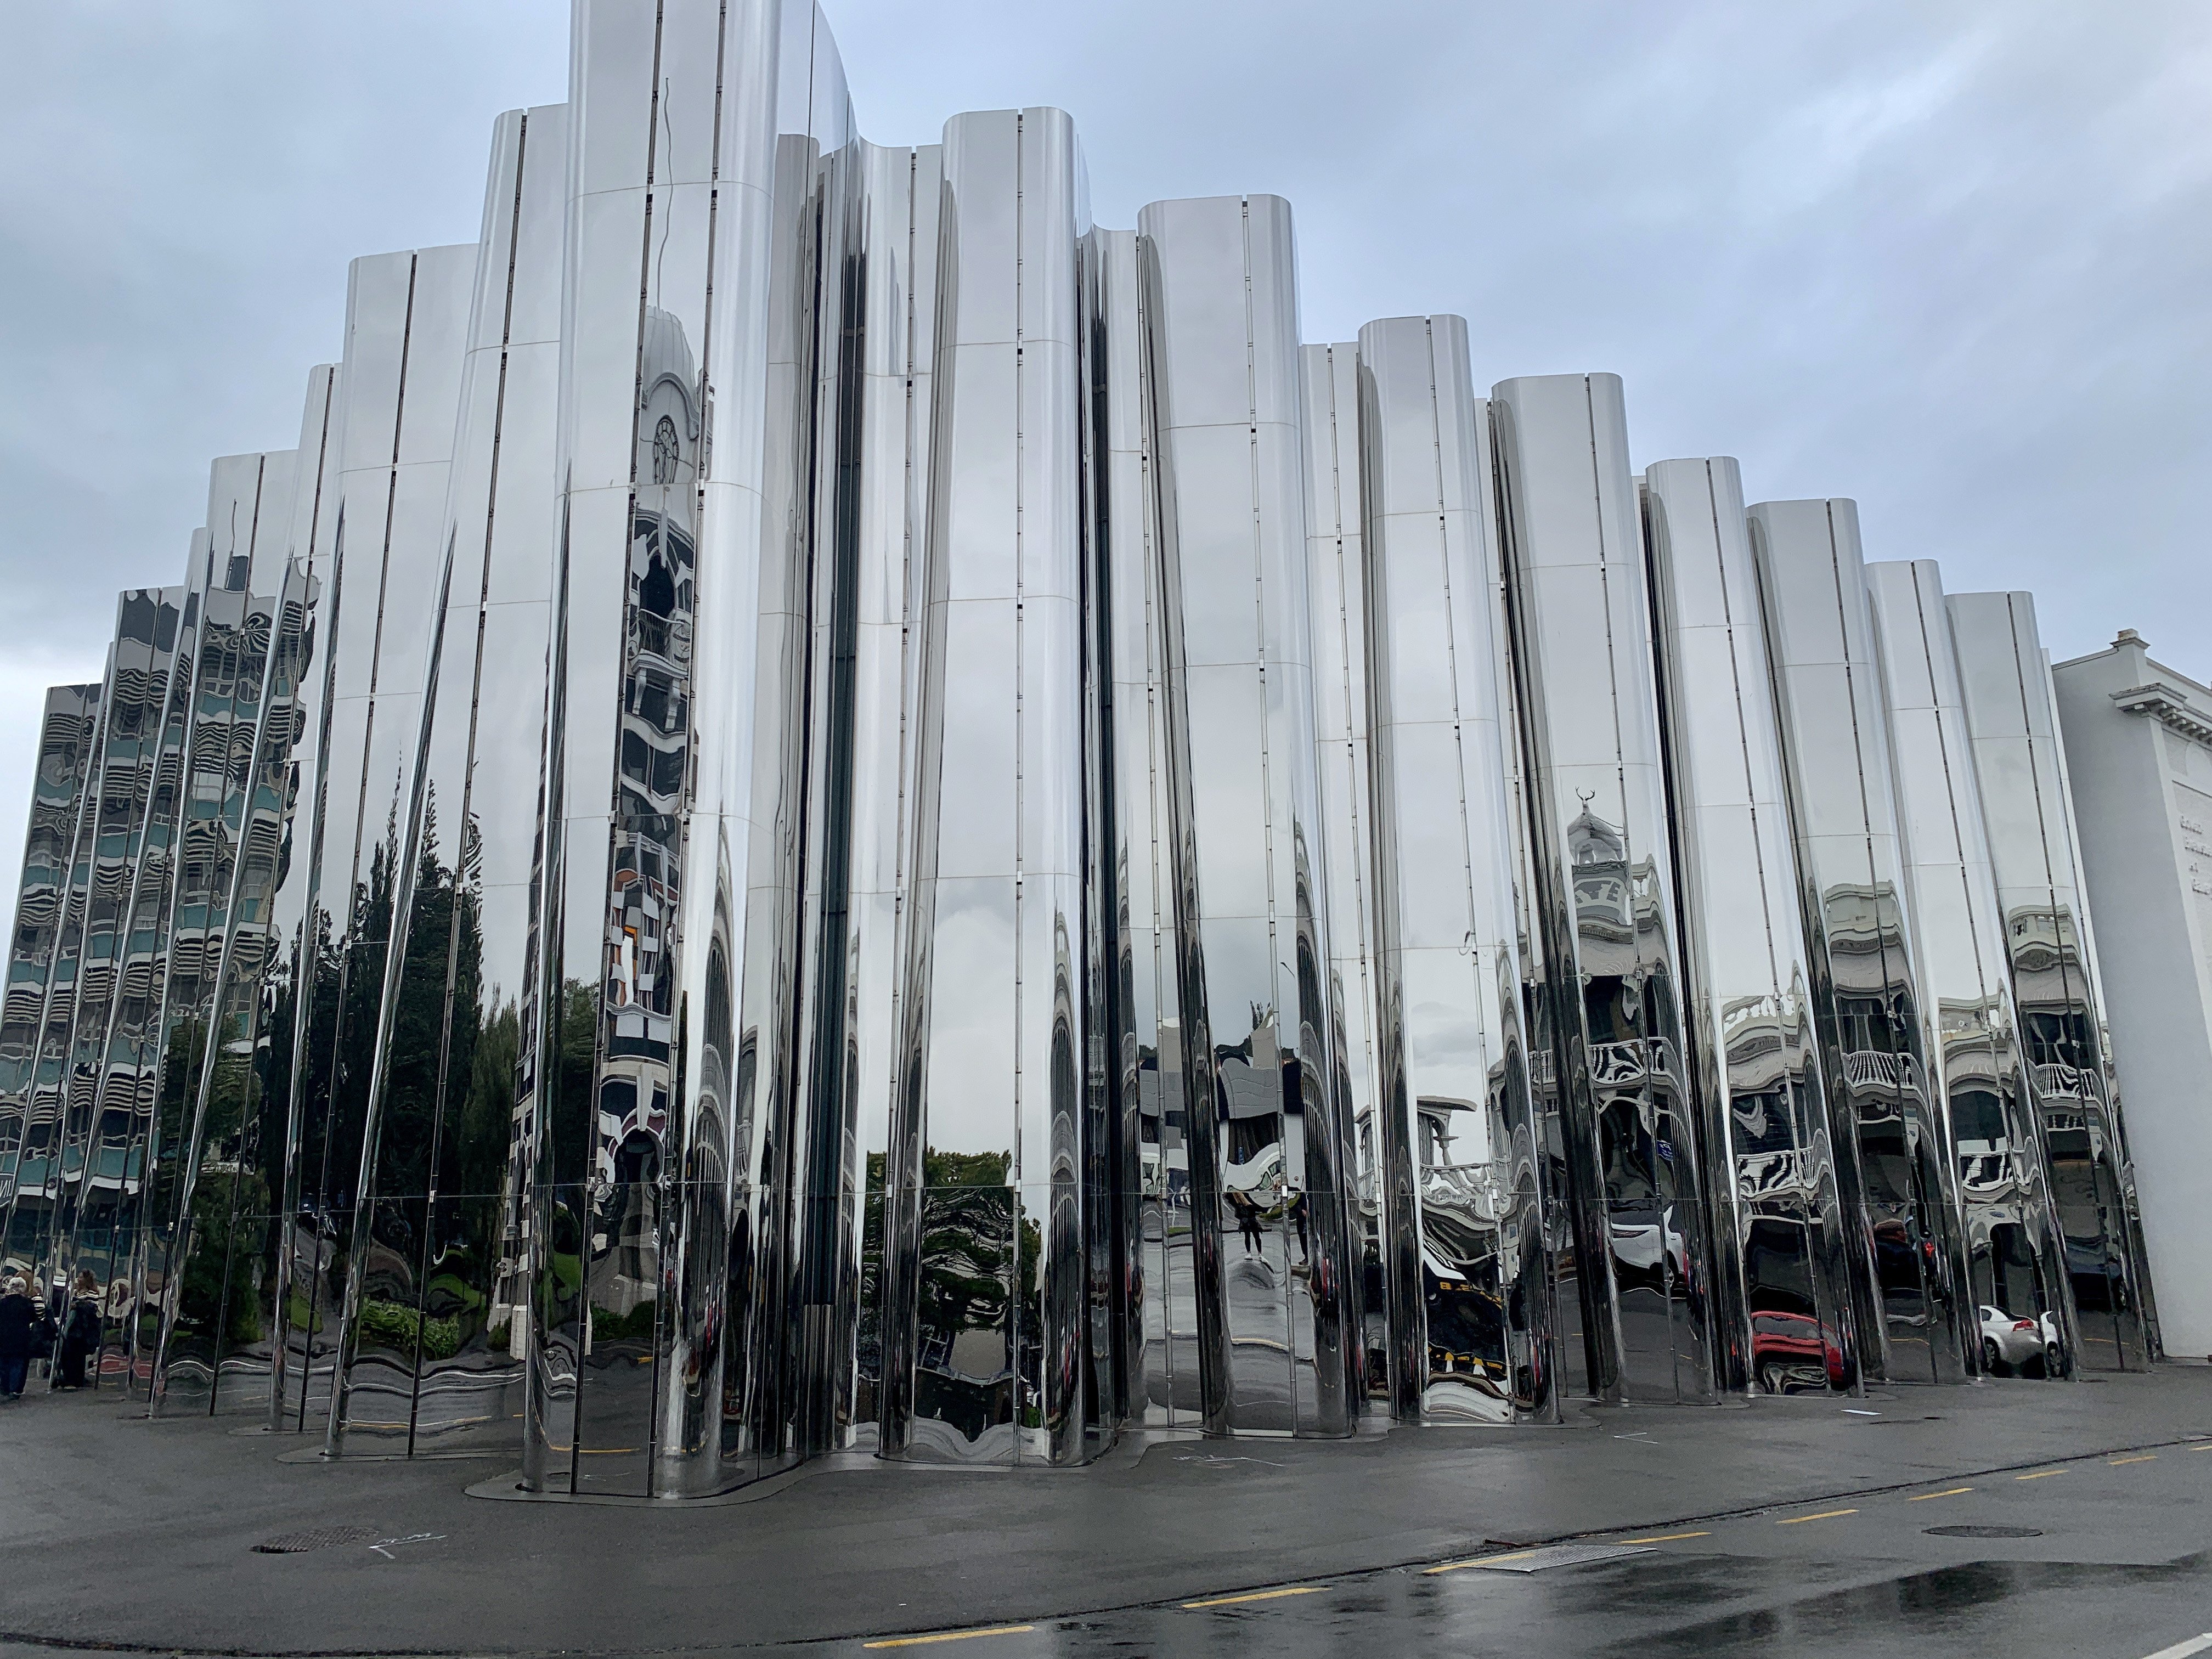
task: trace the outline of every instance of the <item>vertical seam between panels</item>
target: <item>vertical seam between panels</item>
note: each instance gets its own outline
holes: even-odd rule
[[[1462,941],[1476,1005],[1480,1004],[1480,938],[1475,897],[1472,824],[1463,728],[1465,711],[1457,654],[1458,612],[1451,578],[1451,539],[1443,447],[1444,421],[1437,362],[1434,318],[1423,319],[1429,396],[1431,458],[1438,531],[1437,557],[1445,629],[1445,660],[1449,689],[1453,758],[1460,818],[1460,846],[1467,929]],[[1479,1041],[1487,1060],[1487,1029],[1479,1026]]]
[[[1354,588],[1358,577],[1346,563],[1342,481],[1342,447],[1336,377],[1336,347],[1324,347],[1327,371],[1330,476],[1336,562],[1345,741],[1343,756],[1352,857],[1349,860],[1354,902],[1354,940],[1362,1021],[1363,1079],[1370,1087],[1371,1112],[1375,1060],[1376,1022],[1374,1017],[1369,860],[1360,857],[1363,770],[1359,750],[1361,733],[1367,728],[1367,712],[1353,691],[1352,653],[1356,643],[1361,652],[1362,685],[1376,667],[1365,659],[1365,637],[1372,624],[1365,611],[1364,589]],[[1351,616],[1355,592],[1358,592],[1362,627],[1355,632]],[[1364,539],[1356,544],[1364,552]]]
[[[1731,585],[1718,509],[1718,493],[1713,479],[1713,462],[1703,462],[1708,507],[1712,527],[1717,585],[1721,601],[1723,636],[1726,642],[1732,705],[1735,712],[1739,755],[1741,763],[1747,811],[1751,825],[1753,871],[1757,881],[1772,989],[1778,1001],[1783,989],[1763,837],[1759,835],[1759,809],[1750,745]]]
[[[2039,767],[2037,763],[2041,749],[2032,723],[2015,599],[2010,593],[2004,597],[2015,685],[2019,692],[2031,793],[2035,805],[2039,843],[2043,854],[2044,885],[2051,908],[2054,948],[2057,951],[2062,984],[2070,1002],[2075,1000],[2072,986],[2075,973],[2081,969],[2077,925],[2077,959],[2069,969],[2063,940],[2057,937],[2058,894],[2057,873],[2051,849],[2046,805],[2043,797]],[[2086,994],[2081,1000],[2086,1011],[2089,1007]]]
[[[484,514],[485,517],[459,816],[460,835],[465,838],[472,816],[488,618],[520,236],[523,187],[527,168],[528,115],[526,110],[518,126],[514,185],[508,202],[507,256]],[[465,848],[458,848],[454,866],[455,893],[450,918],[437,1056],[430,1151],[426,1186],[422,1282],[428,1284],[428,1255],[436,1228],[440,1164],[447,1134],[447,1109],[452,1055],[452,1032],[462,928],[462,890],[469,877]],[[421,1367],[418,1358],[415,1410],[410,1411],[409,1444],[411,1455],[420,1398]],[[424,737],[428,743],[432,711],[425,708]],[[444,636],[442,618],[434,649],[441,648]],[[441,665],[434,659],[428,666],[433,683]],[[428,769],[428,753],[417,763]]]
[[[1265,572],[1265,538],[1261,501],[1255,317],[1249,198],[1240,199],[1240,229],[1243,252],[1243,313],[1248,418],[1248,487],[1251,506],[1251,563],[1260,697],[1259,754],[1261,785],[1261,829],[1271,987],[1280,963],[1278,947],[1273,773],[1269,723],[1267,596]],[[1279,1054],[1281,1038],[1281,989],[1275,988],[1273,1011]]]
[[[1013,1060],[1012,1141],[1007,1177],[1012,1187],[1018,1230],[1019,1182],[1023,1174],[1023,1014],[1024,1009],[1024,836],[1027,829],[1024,765],[1025,645],[1024,495],[1025,429],[1023,288],[1027,138],[1025,112],[1017,111],[1014,118],[1015,203],[1013,249],[1014,557],[1013,771],[1014,794],[1013,993]],[[1010,1297],[1009,1343],[1013,1345],[1011,1363],[1018,1363],[1020,1321],[1019,1296]]]
[[[386,477],[386,496],[383,522],[376,618],[371,645],[368,689],[373,721],[374,700],[381,689],[381,643],[390,572],[390,555],[392,538],[392,523],[395,505],[404,426],[407,376],[410,364],[412,320],[419,274],[420,254],[410,254],[392,431],[392,453]],[[356,865],[357,875],[359,848],[356,848]]]
[[[1960,785],[1953,763],[1953,721],[1947,720],[1937,679],[1936,649],[1929,634],[1929,623],[1921,584],[1920,561],[1907,568],[1914,601],[1914,619],[1929,681],[1929,711],[1936,733],[1960,890],[1976,969],[1976,985],[1986,1021],[1989,1018],[1990,994],[1984,943],[1973,900],[1973,884],[1969,869],[1971,853],[1965,836],[1960,803]]]

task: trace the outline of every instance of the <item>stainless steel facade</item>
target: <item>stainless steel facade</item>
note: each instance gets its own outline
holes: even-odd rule
[[[2033,1322],[2051,1367],[2069,1364],[2077,1352],[2071,1291],[2050,1189],[2051,1174],[2021,1046],[1990,841],[1969,744],[1961,683],[1937,568],[1929,561],[1868,566],[1870,606],[1890,714],[1890,733],[1911,904],[1919,944],[1931,1081],[1944,1105],[1956,1168],[1970,1291],[1984,1363],[2002,1364],[2006,1329]]]
[[[2055,702],[2029,593],[1954,594],[1946,604],[1958,665],[1972,769],[1983,803],[2025,1069],[2043,1140],[2050,1198],[2063,1241],[2065,1279],[2075,1303],[2081,1364],[2099,1369],[2140,1370],[2148,1361],[2138,1202],[2118,1103],[2118,1084],[2084,913],[2077,839],[2070,811]]]
[[[1534,872],[1531,982],[1551,1065],[1575,1230],[1571,1249],[1559,1249],[1579,1308],[1581,1382],[1598,1399],[1676,1401],[1709,1398],[1721,1380],[1714,1344],[1719,1334],[1706,1160],[1718,1156],[1687,1073],[1685,975],[1651,612],[1620,379],[1595,374],[1504,381],[1492,402],[1509,616],[1529,793],[1528,816]]]
[[[1855,503],[1844,500],[1757,503],[1748,512],[1784,751],[1804,927],[1812,953],[1812,986],[1841,1169],[1859,1177],[1846,1249],[1856,1258],[1863,1366],[1889,1381],[1956,1381],[1974,1373],[1978,1349],[1966,1303],[1961,1215],[1948,1111],[1931,1073],[1920,943],[1914,933],[1889,734],[1890,711],[1875,652]]]
[[[1516,837],[1500,689],[1499,538],[1486,401],[1474,397],[1465,322],[1449,316],[1387,319],[1363,328],[1358,349],[1364,519],[1366,718],[1371,766],[1372,967],[1377,1066],[1376,1103],[1390,1407],[1400,1419],[1545,1419],[1557,1416],[1553,1264],[1545,1246],[1547,1164],[1531,1088],[1515,890]]]
[[[246,1413],[346,1457],[514,1449],[538,1493],[703,1497],[830,1451],[955,1464],[1081,1464],[1130,1427],[1341,1437],[1361,1419],[1555,1423],[1577,1400],[1664,1402],[2145,1362],[2156,1345],[2056,722],[2023,598],[1942,595],[1930,566],[1863,567],[1850,502],[1744,503],[1732,460],[1632,462],[1621,384],[1601,374],[1474,384],[1464,320],[1395,317],[1340,344],[1301,344],[1291,208],[1266,195],[1153,203],[1130,231],[1095,226],[1073,123],[1049,108],[963,113],[918,148],[860,138],[834,40],[809,0],[578,0],[568,102],[500,118],[478,242],[356,261],[341,361],[312,374],[296,450],[221,459],[181,585],[125,594],[103,682],[50,694],[0,1030],[0,1214],[10,1265],[92,1280],[106,1329],[100,1372],[157,1413]]]
[[[1854,1244],[1863,1279],[1866,1261],[1859,1230],[1844,1231],[1844,1194],[1857,1183],[1838,1176],[1838,1152],[1815,1029],[1811,953],[1797,891],[1779,727],[1738,467],[1729,458],[1655,462],[1644,472],[1644,525],[1656,612],[1687,985],[1689,1053],[1713,1183],[1714,1271],[1724,1378],[1731,1386],[1849,1388],[1858,1379],[1858,1319],[1851,1295]]]

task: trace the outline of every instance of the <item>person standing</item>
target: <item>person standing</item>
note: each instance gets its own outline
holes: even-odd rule
[[[13,1401],[21,1399],[33,1355],[52,1340],[52,1325],[41,1304],[32,1295],[28,1280],[19,1274],[7,1279],[4,1294],[0,1294],[0,1399]]]
[[[1228,1194],[1228,1200],[1237,1218],[1245,1255],[1264,1255],[1261,1209],[1250,1194],[1232,1188]]]
[[[87,1384],[86,1361],[99,1346],[101,1328],[99,1285],[95,1275],[88,1269],[81,1269],[75,1277],[72,1297],[63,1332],[59,1354],[60,1376],[54,1386],[58,1389],[83,1389]]]

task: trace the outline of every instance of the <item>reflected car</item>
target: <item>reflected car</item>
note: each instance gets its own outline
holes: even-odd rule
[[[2051,1315],[2047,1312],[2039,1316],[2039,1323],[2044,1345],[2045,1373],[2051,1377],[2063,1377],[2069,1370],[2066,1350],[2059,1328]]]
[[[1663,1252],[1675,1283],[1686,1289],[1693,1287],[1686,1237],[1673,1225],[1674,1206],[1670,1205],[1655,1217],[1650,1211],[1616,1212],[1608,1225],[1617,1273],[1621,1267],[1648,1271],[1656,1275]]]
[[[1985,1304],[1978,1308],[1982,1338],[1984,1368],[1994,1371],[2002,1367],[2017,1367],[2044,1360],[2046,1345],[2044,1323],[2037,1318],[2017,1318],[1996,1307]]]
[[[1856,1380],[1856,1370],[1837,1331],[1809,1315],[1778,1310],[1753,1311],[1752,1354],[1753,1374],[1760,1388],[1770,1393],[1787,1395],[1810,1391],[1847,1390]]]
[[[1940,1283],[1940,1255],[1936,1241],[1904,1219],[1893,1218],[1877,1222],[1872,1231],[1878,1281],[1884,1290],[1918,1291],[1925,1284],[1931,1286]]]

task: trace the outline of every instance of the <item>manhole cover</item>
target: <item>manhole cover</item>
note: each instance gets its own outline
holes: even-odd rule
[[[347,1544],[368,1542],[379,1537],[379,1528],[368,1526],[340,1526],[309,1529],[273,1537],[253,1546],[253,1553],[306,1553]]]
[[[2026,1527],[1961,1524],[1934,1527],[1923,1529],[1926,1534],[1949,1537],[1996,1539],[2016,1539],[2044,1535],[2043,1529]]]

